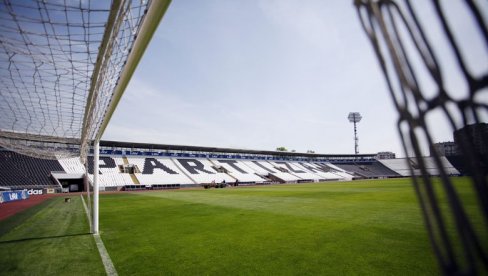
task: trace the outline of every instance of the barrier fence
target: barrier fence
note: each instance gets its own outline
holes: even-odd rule
[[[28,199],[29,198],[29,194],[26,189],[21,191],[8,191],[0,192],[0,203],[15,201]]]

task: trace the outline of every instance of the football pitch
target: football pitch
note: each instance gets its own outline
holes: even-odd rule
[[[410,179],[391,179],[385,180],[274,185],[203,190],[205,189],[102,194],[100,202],[101,236],[119,275],[325,275],[349,274],[390,275],[426,275],[439,274]],[[40,274],[89,275],[104,274],[104,269],[92,237],[88,234],[88,222],[78,195],[69,203],[64,203],[63,198],[55,198],[1,222],[0,229],[0,274]],[[468,210],[475,207],[475,201],[469,193],[469,183],[463,178],[455,178],[456,185],[460,188]],[[480,215],[478,220],[474,224],[482,224]]]

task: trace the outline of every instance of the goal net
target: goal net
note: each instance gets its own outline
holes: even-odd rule
[[[93,143],[99,141],[141,57],[171,0],[118,0],[106,1],[94,0],[72,1],[39,1],[35,0],[11,1],[0,1],[0,146],[26,155],[47,159],[56,159],[72,157],[79,157],[86,168],[93,164],[87,164],[87,156]],[[93,190],[92,181],[86,177],[85,187],[88,208],[92,209],[93,203],[92,196]]]
[[[138,0],[125,0],[103,1],[88,0],[84,1],[4,1],[0,2],[0,114],[0,146],[33,156],[52,159],[60,157],[81,156],[84,161],[90,144],[102,131],[110,117],[110,105],[122,94],[117,92],[119,85],[122,92],[131,74],[124,76],[124,71],[133,71],[138,62],[127,65],[148,9],[154,1]]]
[[[414,186],[423,214],[434,251],[438,258],[443,274],[475,274],[488,270],[487,240],[488,218],[488,195],[487,172],[483,167],[487,153],[481,151],[470,131],[461,131],[461,139],[456,140],[459,153],[464,159],[470,179],[476,210],[467,209],[459,190],[447,173],[437,152],[431,151],[436,167],[440,174],[440,180],[430,177],[424,159],[425,150],[434,148],[436,133],[441,130],[458,131],[470,125],[483,125],[488,119],[488,52],[487,5],[481,1],[460,1],[356,0],[355,3],[362,26],[376,54],[394,105],[398,113],[397,127],[402,139],[406,156],[416,156],[422,175],[413,177]],[[481,134],[481,142],[488,143],[488,134]],[[474,216],[481,217],[481,223],[473,224]],[[469,34],[470,39],[462,39]]]

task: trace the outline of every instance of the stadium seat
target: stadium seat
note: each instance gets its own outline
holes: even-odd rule
[[[23,155],[3,149],[0,149],[0,186],[14,189],[59,187],[51,178],[51,172],[55,171],[60,172],[64,172],[63,168],[57,160],[50,160],[40,159]]]

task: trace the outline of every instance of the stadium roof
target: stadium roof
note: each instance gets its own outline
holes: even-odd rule
[[[145,143],[126,142],[114,141],[105,141],[103,140],[99,142],[101,147],[129,148],[134,149],[165,150],[189,151],[206,152],[232,153],[251,154],[268,155],[281,156],[285,156],[292,157],[290,156],[311,157],[329,157],[350,158],[373,157],[377,154],[327,154],[309,153],[305,153],[282,151],[249,150],[249,149],[222,148],[214,147],[191,146],[179,145],[169,145]]]
[[[124,0],[102,1],[95,0],[79,1],[30,1],[5,1],[0,4],[0,145],[25,154],[46,158],[52,158],[69,155],[84,156],[91,142],[100,139],[146,47],[171,0]],[[75,142],[80,145],[79,152],[68,151],[65,144]]]

